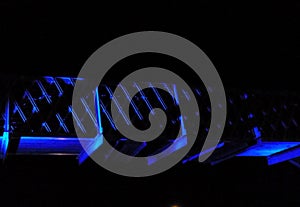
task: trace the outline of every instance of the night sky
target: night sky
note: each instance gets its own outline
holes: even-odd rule
[[[236,1],[216,3],[209,1],[202,1],[198,4],[181,1],[167,1],[163,3],[152,1],[141,3],[102,3],[98,4],[86,3],[61,3],[30,1],[5,1],[0,2],[1,10],[0,14],[1,22],[0,26],[1,36],[1,73],[18,73],[18,69],[23,74],[40,74],[77,75],[83,64],[91,54],[103,44],[119,36],[133,32],[149,30],[156,30],[174,33],[188,39],[198,45],[208,56],[214,64],[220,74],[225,86],[234,86],[278,88],[297,89],[297,78],[296,73],[300,64],[300,54],[299,50],[300,36],[298,29],[300,18],[299,9],[300,5],[295,1],[283,2],[275,1],[271,3],[251,2],[243,3]]]

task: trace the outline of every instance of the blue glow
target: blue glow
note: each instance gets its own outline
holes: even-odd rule
[[[39,109],[36,104],[35,101],[28,90],[26,90],[24,96],[28,96],[27,97],[31,103],[33,108],[32,109],[32,113],[39,112]]]
[[[1,158],[5,158],[7,151],[9,142],[9,138],[10,122],[9,124],[10,116],[9,105],[9,101],[7,101],[5,109],[5,114],[4,127],[4,131],[2,136],[0,136],[1,147],[0,152],[0,156]]]
[[[182,148],[187,145],[187,138],[188,137],[184,136],[176,139],[172,145],[163,151],[161,155],[159,157],[155,157],[153,156],[147,157],[147,161],[148,165],[152,165],[153,164],[159,160],[165,157],[166,157],[176,151]]]
[[[182,163],[183,164],[184,164],[190,161],[197,159],[201,156],[206,154],[216,149],[223,147],[225,143],[223,142],[220,143],[215,147],[210,148],[202,152],[201,152],[189,157],[188,158],[183,160]]]
[[[174,83],[173,86],[174,98],[176,101],[177,105],[179,105],[179,97],[177,91],[176,85]],[[184,122],[182,116],[182,114],[180,119],[181,125],[181,135],[184,136],[187,134],[184,124]]]
[[[54,83],[59,91],[60,94],[64,93],[63,92],[60,86],[56,80],[56,79],[60,79],[63,80],[65,84],[75,86],[74,80],[83,80],[85,79],[81,78],[76,77],[78,78],[64,77],[55,77],[57,78],[50,76],[45,76],[43,77],[49,84],[53,84]]]
[[[73,85],[74,87],[75,83],[74,85],[75,81],[73,81],[76,80],[76,81],[79,80],[84,80],[84,78],[76,77],[77,78],[67,77],[57,77],[55,78],[63,80],[66,84]]]
[[[249,119],[250,117],[250,119],[254,117],[254,116],[251,112],[248,116]]]
[[[151,87],[155,94],[157,98],[161,104],[164,110],[168,109],[167,108],[166,104],[165,104],[160,95],[156,88],[150,83],[149,84],[150,88]]]
[[[293,118],[292,120],[293,124],[297,127],[299,126],[296,120]]]
[[[4,132],[9,132],[10,130],[10,108],[9,99],[6,103],[5,110],[5,117],[4,128]]]
[[[13,113],[16,113],[17,110],[24,123],[28,120],[27,119],[22,110],[16,101],[15,103],[14,101],[14,108]]]
[[[58,112],[56,115],[56,116],[59,122],[60,122],[60,126],[63,128],[66,133],[69,133],[69,131],[63,120],[59,114]]]
[[[289,160],[299,157],[300,157],[300,142],[299,145],[295,147],[293,147],[289,149],[282,152],[278,153],[272,155],[267,158],[268,164],[268,165],[272,165]]]
[[[100,106],[103,112],[106,116],[110,123],[112,128],[115,130],[117,130],[117,129],[112,118],[106,109],[102,101],[101,102],[101,98],[100,100],[99,103],[100,101]]]
[[[51,132],[51,130],[48,124],[46,123],[48,122],[44,122],[42,123],[42,127],[44,127],[45,128],[47,132]]]
[[[257,138],[261,137],[261,133],[258,127],[254,127],[253,129],[255,136],[255,138]]]
[[[71,114],[72,112],[72,116],[75,120],[77,124],[83,133],[86,133],[86,130],[79,118],[77,114],[70,105],[68,108],[68,110]]]
[[[149,109],[151,114],[154,115],[153,107],[151,105],[146,96],[139,85],[136,83],[134,83],[134,85],[138,90],[138,91],[141,95],[142,98],[146,104]]]
[[[168,93],[174,97],[174,95],[172,91],[170,89],[166,83],[163,83],[164,88],[168,91]]]
[[[187,91],[186,92],[183,88],[182,91],[188,102],[189,100],[190,102],[190,96]]]
[[[0,145],[1,143],[0,147],[1,145],[0,154],[0,158],[5,158],[9,142],[9,133],[7,132],[3,132],[3,136],[0,136]]]
[[[148,145],[146,144],[148,143],[144,142],[143,143],[139,145],[137,149],[136,148],[131,156],[135,156],[143,149]]]
[[[202,95],[201,91],[199,89],[195,89],[196,93],[200,96]]]
[[[248,99],[248,94],[246,93],[243,94],[243,99],[246,99],[244,100]]]
[[[73,80],[69,77],[57,77],[62,80],[63,80],[65,84],[74,86],[74,84]]]
[[[289,160],[289,162],[295,166],[300,169],[300,164],[297,162],[293,160]]]
[[[135,112],[141,121],[143,118],[143,117],[141,113],[139,111],[133,100],[131,100],[131,98],[128,92],[125,87],[123,87],[120,83],[119,85],[123,91],[126,97],[130,103],[133,108]]]
[[[54,78],[50,76],[46,76],[42,77],[46,80],[46,82],[50,84],[50,85],[54,83]]]
[[[51,77],[51,78],[51,82],[52,80],[55,85],[59,93],[58,95],[60,98],[63,94],[63,91],[61,87],[55,78]],[[50,80],[50,77],[48,77],[49,78]]]
[[[80,164],[81,164],[94,152],[103,144],[103,136],[102,134],[98,134],[93,140],[92,142],[88,143],[88,144],[85,148],[85,150],[82,150],[78,157],[79,163]]]
[[[41,90],[43,95],[46,99],[49,104],[52,102],[51,99],[46,90],[40,81],[37,80],[36,82]]]
[[[102,134],[103,132],[103,130],[101,122],[101,116],[100,105],[100,101],[98,87],[95,90],[95,104],[97,120],[98,126],[97,128],[99,133]]]
[[[93,122],[95,127],[98,129],[98,124],[94,114],[94,112],[92,112],[85,99],[83,98],[81,98],[81,101],[85,108],[87,113],[88,113]]]
[[[131,125],[129,124],[131,123],[124,112],[122,108],[118,102],[116,98],[113,94],[113,93],[109,87],[107,86],[106,85],[106,90],[107,90],[109,94],[111,99],[112,99],[118,110],[122,116],[125,121],[127,125]]]
[[[240,153],[235,156],[240,156],[253,157],[251,156],[257,157],[261,157],[269,156],[273,154],[278,153],[293,147],[300,145],[300,142],[262,142],[258,144],[253,146],[252,146],[243,152]]]
[[[82,150],[82,148],[81,143],[85,143],[87,145],[93,142],[95,138],[76,138],[54,137],[39,137],[21,136],[17,152],[19,154],[37,154],[58,153],[63,153],[67,154],[70,153],[75,154],[79,154]]]
[[[281,125],[286,129],[288,129],[288,127],[284,121],[281,121]]]

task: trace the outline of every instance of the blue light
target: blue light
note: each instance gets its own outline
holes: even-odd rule
[[[31,103],[33,108],[32,109],[32,113],[39,112],[39,109],[36,104],[34,98],[33,98],[28,90],[26,90],[24,96],[26,97],[27,95],[27,97]]]
[[[146,96],[140,87],[137,83],[134,83],[134,85],[138,90],[141,95],[142,98],[146,104],[149,109],[151,114],[154,115],[153,107],[151,105]]]
[[[75,86],[74,79],[79,80],[83,80],[85,79],[81,78],[76,77],[78,78],[64,77],[57,77],[47,76],[42,77],[46,80],[46,82],[52,85],[54,83],[59,93],[58,95],[60,98],[63,94],[63,91],[60,85],[57,80],[57,79],[61,79],[65,84]]]
[[[73,80],[69,77],[56,77],[64,81],[65,84],[74,86],[74,84]]]
[[[58,90],[59,94],[58,95],[60,98],[63,94],[63,91],[61,87],[55,78],[52,78],[52,80]]]
[[[262,142],[249,148],[243,152],[235,156],[240,157],[265,157],[268,165],[272,165],[299,157],[300,157],[300,142]]]
[[[155,157],[153,156],[147,157],[147,161],[148,165],[152,165],[153,164],[159,160],[165,157],[166,157],[171,154],[187,145],[187,138],[188,137],[185,136],[177,138],[171,146],[162,152],[162,153],[159,157]]]
[[[103,132],[103,130],[101,122],[101,116],[100,105],[100,101],[98,87],[95,90],[95,100],[96,116],[98,125],[97,130],[98,128],[98,133],[102,134]]]
[[[106,85],[106,90],[107,90],[110,96],[110,97],[116,106],[118,110],[122,116],[125,121],[127,125],[131,125],[129,124],[131,123],[124,112],[122,108],[118,102],[116,98],[113,94],[113,93],[109,87],[107,86]]]
[[[246,99],[244,100],[248,99],[248,94],[246,93],[243,94],[243,99]]]
[[[2,136],[0,136],[1,147],[0,150],[0,156],[1,158],[5,158],[7,151],[9,143],[9,138],[10,124],[9,122],[10,118],[9,101],[10,100],[8,100],[5,107],[5,113],[4,118],[5,116],[4,125],[4,131]]]
[[[200,96],[202,95],[201,91],[199,89],[195,89],[196,93]]]
[[[111,125],[111,126],[114,130],[118,130],[117,129],[112,118],[109,113],[106,109],[102,101],[101,100],[100,98],[99,103],[100,101],[100,106],[103,112],[106,116]]]
[[[79,154],[82,150],[82,148],[81,143],[85,143],[87,145],[93,142],[95,138],[77,138],[55,137],[37,137],[25,136],[21,136],[20,139],[19,145],[17,150],[17,154],[45,154],[52,153]]]
[[[189,157],[188,158],[183,160],[182,163],[183,164],[184,164],[195,159],[199,158],[199,157],[208,153],[216,149],[223,147],[225,143],[223,142],[220,143],[215,147],[210,148],[202,152],[201,152]]]
[[[167,108],[166,104],[165,104],[160,95],[156,88],[150,83],[149,84],[150,88],[151,87],[155,94],[157,98],[161,104],[164,110],[168,109]]]
[[[295,147],[293,147],[289,149],[279,153],[276,153],[272,155],[267,158],[268,165],[272,165],[289,160],[299,157],[300,157],[300,142],[299,145]]]
[[[289,162],[295,166],[300,169],[300,164],[297,162],[293,160],[289,160]]]
[[[44,122],[42,123],[42,127],[44,127],[45,128],[47,132],[51,132],[51,130],[48,124],[46,123],[48,122]]]
[[[103,144],[103,136],[102,134],[98,134],[92,141],[85,146],[85,150],[82,150],[78,157],[79,163],[80,164],[81,164],[93,153]]]
[[[294,126],[298,127],[299,126],[296,120],[295,120],[293,117],[292,122],[294,125]]]
[[[72,113],[72,116],[75,120],[77,124],[83,133],[86,133],[86,130],[79,118],[77,114],[70,105],[68,108],[69,113]]]
[[[167,90],[169,94],[173,96],[173,93],[172,92],[166,83],[162,83],[162,84],[166,90]]]
[[[123,91],[126,97],[130,103],[138,117],[139,117],[140,120],[143,120],[143,116],[142,115],[139,111],[133,100],[131,100],[131,98],[128,92],[125,87],[123,87],[120,83],[119,85]]]
[[[0,152],[0,158],[5,158],[9,142],[9,133],[7,132],[3,132],[3,136],[0,136],[0,145],[1,147]]]
[[[284,121],[281,121],[281,125],[286,129],[288,129],[288,127]]]
[[[98,123],[95,117],[94,112],[92,112],[92,111],[84,98],[82,98],[80,99],[86,110],[86,111],[89,115],[93,122],[95,127],[98,129]]]
[[[174,98],[178,106],[179,106],[180,102],[179,103],[179,98],[176,86],[174,83],[173,86]],[[181,120],[180,118],[181,124],[181,135],[184,136],[187,134],[184,124],[184,122],[181,114]]]
[[[36,82],[41,90],[43,95],[46,99],[49,104],[52,102],[51,99],[46,90],[40,81],[37,80]]]
[[[273,154],[278,153],[293,147],[300,145],[300,142],[262,142],[249,148],[243,152],[242,152],[235,156],[240,156],[240,157],[244,156],[249,157],[255,156],[253,157],[262,157],[269,156]]]
[[[44,76],[44,78],[46,81],[46,82],[50,84],[50,85],[54,83],[54,78],[50,76]]]
[[[56,116],[59,122],[60,122],[60,126],[63,128],[66,133],[69,133],[69,131],[63,120],[59,114],[58,112],[56,115]]]
[[[186,92],[183,88],[182,91],[187,100],[190,101],[190,96],[187,91]]]
[[[254,127],[253,129],[254,135],[255,133],[255,138],[257,138],[261,137],[261,133],[258,127]]]
[[[138,146],[137,149],[135,149],[131,156],[135,156],[143,149],[148,145],[146,144],[148,143],[144,142]]]

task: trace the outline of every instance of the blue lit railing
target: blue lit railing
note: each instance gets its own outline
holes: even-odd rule
[[[132,118],[126,116],[117,98],[113,96],[113,87],[105,85],[95,89],[87,98],[93,98],[97,109],[91,109],[87,103],[86,97],[81,98],[82,109],[86,112],[85,117],[79,117],[72,107],[71,101],[72,91],[76,81],[84,81],[84,79],[65,77],[57,77],[48,76],[32,81],[25,86],[13,87],[22,90],[18,97],[11,96],[6,104],[3,116],[3,131],[0,136],[0,158],[3,159],[8,153],[19,154],[77,155],[81,163],[103,143],[102,133],[118,132],[117,123],[120,119],[127,124],[132,124]],[[282,103],[277,102],[272,106],[261,100],[268,100],[272,96],[266,96],[249,92],[241,92],[234,94],[228,94],[228,118],[223,136],[225,140],[246,142],[255,140],[264,139],[262,143],[251,143],[243,152],[239,152],[236,156],[256,156],[267,157],[269,165],[298,156],[299,125],[299,117],[286,112],[295,110],[295,102],[297,98],[292,102],[286,101]],[[158,105],[166,111],[170,108],[160,91],[155,88],[152,83],[135,83],[131,85],[141,91],[138,99],[131,99],[128,92],[129,89],[120,84],[116,86],[121,88],[123,99],[129,102],[135,117],[140,122],[145,121],[146,117],[141,109],[141,103],[147,110],[152,111],[154,105],[148,98],[146,93],[141,90],[142,84],[146,84],[153,94]],[[176,144],[162,154],[161,159],[186,146],[188,133],[185,129],[185,123],[189,118],[181,115],[175,119],[180,122],[181,133],[178,139],[168,139]],[[162,83],[162,87],[175,97],[173,105],[186,104],[190,101],[191,95],[184,89],[178,88],[173,84]],[[128,146],[131,156],[137,156],[150,146],[147,142]],[[205,152],[201,152],[201,146],[192,150],[187,157],[182,160],[183,164],[195,160]],[[194,112],[195,116],[200,116],[200,112],[204,114],[210,114],[211,109],[209,104],[204,104],[200,101],[199,111]],[[119,111],[118,119],[113,120],[107,103],[113,103]],[[128,142],[128,138],[118,137],[115,141],[115,146],[122,146]],[[194,94],[200,100],[206,94],[201,90],[195,87]],[[78,138],[74,132],[74,124],[79,128],[84,136]],[[222,140],[215,150],[227,147]],[[15,151],[11,152],[9,146],[16,143]],[[151,165],[158,161],[149,159],[147,164]],[[94,127],[92,132],[87,131],[87,125]],[[83,151],[82,144],[88,147],[89,151]],[[291,138],[293,142],[288,142],[283,137]],[[292,154],[287,151],[293,150]],[[205,128],[206,133],[209,128]],[[263,154],[269,152],[271,154]]]
[[[83,162],[86,153],[91,153],[102,144],[102,130],[100,114],[100,106],[98,105],[96,111],[91,109],[85,104],[86,100],[82,98],[82,104],[86,113],[85,117],[78,117],[76,112],[73,109],[70,102],[73,88],[76,81],[84,81],[84,79],[64,77],[55,77],[48,76],[33,80],[28,83],[15,88],[21,89],[10,97],[11,102],[7,101],[2,118],[4,123],[2,136],[0,136],[0,158],[4,159],[7,154],[24,155],[77,155],[79,159]],[[85,136],[78,138],[74,132],[73,125],[73,118],[77,125],[82,131]],[[89,95],[89,98],[94,98],[96,103],[99,103],[98,88]],[[94,133],[87,132],[84,122],[87,124],[93,123],[94,127]],[[83,146],[88,146],[92,151],[83,153]],[[14,151],[9,150],[9,145],[14,145]]]

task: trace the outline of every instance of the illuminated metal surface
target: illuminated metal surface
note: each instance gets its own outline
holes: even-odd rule
[[[249,148],[245,151],[238,154],[236,155],[239,156],[251,156],[260,157],[260,156],[264,157],[272,155],[276,153],[281,152],[294,147],[300,145],[300,142],[262,142],[262,143],[255,145]]]
[[[219,143],[216,147],[215,149],[215,147],[208,149],[204,151],[191,156],[183,160],[182,159],[182,164],[186,164],[186,163],[194,160],[199,158],[199,157],[204,155],[216,149],[218,149],[224,146],[224,142]]]
[[[9,103],[9,99],[6,103],[4,117],[4,124],[3,128],[4,130],[2,136],[0,136],[0,158],[3,159],[6,157],[8,147],[9,143],[9,139],[10,121],[9,123],[10,118]]]
[[[184,137],[180,137],[175,140],[174,143],[175,141],[174,145],[171,146],[173,147],[170,147],[164,151],[162,155],[159,157],[158,158],[150,157],[147,158],[148,165],[152,165],[153,164],[159,160],[164,158],[165,157],[166,157],[176,151],[182,148],[187,145],[187,138],[185,135]]]
[[[192,94],[188,94],[185,89],[176,87],[173,83],[160,83],[174,98],[171,102],[166,101],[164,94],[155,88],[152,83],[132,83],[131,86],[140,89],[145,86],[149,87],[149,91],[142,91],[131,100],[128,91],[130,89],[120,84],[114,86],[103,84],[89,94],[81,99],[82,108],[87,114],[83,117],[78,117],[77,112],[73,110],[70,99],[76,81],[85,81],[80,78],[45,76],[45,77],[22,79],[25,83],[13,87],[17,92],[10,96],[10,103],[8,102],[3,113],[1,123],[3,127],[0,138],[0,158],[3,158],[10,153],[21,154],[77,155],[80,164],[103,143],[102,133],[113,134],[111,145],[126,151],[132,156],[142,156],[148,152],[151,144],[147,143],[130,143],[129,139],[119,134],[115,123],[121,120],[129,124],[139,123],[144,128],[148,116],[143,112],[152,110],[156,106],[170,113],[174,112],[168,110],[181,104],[188,104]],[[223,141],[228,143],[239,141],[242,145],[250,148],[242,152],[238,151],[237,157],[250,156],[267,158],[268,164],[272,164],[291,159],[298,156],[298,148],[300,131],[299,124],[299,111],[297,107],[300,97],[294,94],[287,97],[277,94],[258,93],[254,91],[229,90],[228,97],[228,118],[222,140],[216,149],[225,155],[231,154],[226,152]],[[164,153],[162,158],[184,147],[187,141],[186,135],[194,132],[187,132],[184,125],[190,119],[183,114],[170,119],[173,125],[179,122],[181,127],[181,137],[176,140],[169,137],[163,137],[168,140],[163,147],[158,143],[159,149],[165,149],[169,143],[176,142],[175,146]],[[194,112],[194,116],[201,116],[201,121],[208,124],[201,127],[203,135],[208,131],[211,109],[210,105],[205,98],[207,94],[200,88],[194,87],[193,91],[199,102],[199,111]],[[128,110],[120,107],[120,101],[113,97],[113,90],[116,86],[121,88],[121,98],[130,104],[134,118],[126,116],[123,110]],[[198,145],[187,156],[182,162],[184,164],[208,152],[201,152],[201,144]],[[112,119],[110,109],[111,102],[117,106],[119,114],[116,120]],[[84,137],[77,139],[73,124],[77,125]],[[91,109],[87,103],[89,98],[94,98],[96,109]],[[88,152],[83,152],[79,140],[90,146]],[[255,143],[259,138],[263,141],[257,145],[252,146],[247,143]],[[211,163],[226,159],[226,156],[215,160],[211,159]],[[157,160],[148,159],[148,165],[154,164]],[[87,126],[94,126],[94,131],[87,131]],[[15,151],[9,151],[11,143],[17,145],[12,147]],[[268,103],[272,98],[272,104]],[[229,152],[235,152],[232,148]],[[236,148],[239,150],[244,148]]]
[[[241,157],[265,157],[268,165],[272,165],[299,157],[300,157],[300,142],[263,142],[258,144],[251,147],[243,152],[236,155],[236,156]]]
[[[61,137],[31,137],[23,136],[25,137],[20,137],[18,148],[16,153],[19,154],[38,154],[59,153],[65,153],[78,154],[82,151],[82,147],[80,143],[80,142],[84,142],[87,146],[88,145],[94,141],[94,138],[73,138],[67,137],[69,138]]]

